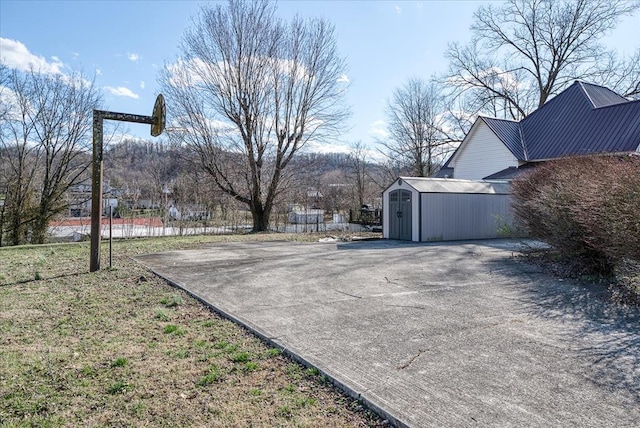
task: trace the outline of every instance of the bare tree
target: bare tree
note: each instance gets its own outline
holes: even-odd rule
[[[388,129],[389,135],[388,140],[380,142],[385,151],[385,155],[391,159],[399,160],[410,168],[412,174],[422,177],[431,176],[438,170],[444,157],[451,149],[451,144],[458,139],[448,133],[447,109],[438,85],[434,82],[429,82],[416,78],[411,78],[401,87],[396,89],[387,104]]]
[[[173,113],[173,123],[183,130],[181,137],[189,148],[198,154],[200,166],[211,175],[219,188],[251,209],[254,231],[268,230],[270,214],[279,191],[282,175],[295,154],[310,140],[321,141],[335,134],[347,111],[340,105],[345,89],[341,82],[345,69],[344,60],[338,55],[333,26],[321,19],[304,20],[298,17],[287,23],[277,18],[274,4],[263,0],[252,2],[232,0],[226,6],[202,7],[199,19],[185,36],[182,47],[183,57],[175,64],[166,68],[159,79]]]
[[[599,40],[615,27],[621,17],[635,12],[639,6],[638,2],[626,0],[508,0],[506,4],[481,6],[474,15],[475,21],[471,28],[473,35],[472,43],[465,46],[455,43],[450,44],[447,54],[450,64],[446,81],[454,87],[453,97],[467,97],[467,108],[495,116],[520,120],[578,78],[605,85],[625,96],[633,96],[639,94],[640,68],[637,62],[639,53],[625,61],[603,47]]]
[[[0,243],[7,233],[10,244],[17,245],[26,242],[26,225],[32,218],[35,203],[34,198],[34,184],[38,155],[38,147],[30,144],[29,136],[32,131],[32,124],[28,119],[26,113],[30,107],[26,82],[19,78],[17,72],[6,67],[0,69],[3,84],[0,88],[2,96],[1,101],[3,116],[0,122],[0,181],[2,185],[0,189],[4,196],[2,211],[0,219]]]
[[[341,169],[333,169],[324,173],[319,180],[318,186],[323,195],[323,207],[327,212],[336,213],[346,210],[351,206],[349,199],[349,188],[350,190],[349,179],[346,173]]]
[[[348,156],[347,162],[348,173],[353,184],[355,200],[358,208],[361,208],[365,203],[367,195],[367,175],[368,177],[367,154],[366,148],[360,141],[351,145],[351,151]]]
[[[8,228],[10,240],[14,245],[24,242],[27,233],[31,233],[31,242],[43,244],[50,219],[66,209],[67,205],[64,194],[68,188],[79,182],[90,164],[90,158],[86,153],[86,148],[91,145],[92,111],[99,106],[100,98],[96,88],[79,73],[68,75],[50,75],[33,70],[24,73],[16,70],[7,70],[2,80],[7,82],[5,90],[10,91],[11,97],[3,97],[10,105],[5,119],[0,121],[0,149],[3,153],[2,157],[3,169],[8,175],[4,180],[7,184],[5,203],[10,220]]]
[[[640,46],[631,57],[621,59],[613,52],[608,52],[606,66],[604,66],[602,76],[600,80],[606,86],[620,94],[624,94],[627,98],[640,99]]]

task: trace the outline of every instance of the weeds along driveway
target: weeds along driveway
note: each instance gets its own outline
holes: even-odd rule
[[[560,281],[513,257],[520,245],[515,241],[492,240],[450,244],[420,244],[385,241],[338,243],[243,242],[211,245],[202,250],[177,251],[137,257],[141,263],[324,372],[399,425],[420,426],[636,426],[640,418],[640,310],[615,307],[603,301],[598,288]]]

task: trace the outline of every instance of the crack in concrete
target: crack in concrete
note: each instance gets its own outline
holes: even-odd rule
[[[397,370],[402,370],[407,368],[418,358],[427,351],[425,350],[419,349],[417,354],[412,357],[411,358],[409,361],[404,364],[397,367]]]
[[[335,291],[342,294],[355,298],[362,299],[362,296],[359,296],[355,295],[345,292],[335,289],[333,290]]]
[[[420,309],[424,310],[427,309],[426,307],[409,305],[398,305],[388,304],[383,306],[388,307],[392,307],[409,308]]]

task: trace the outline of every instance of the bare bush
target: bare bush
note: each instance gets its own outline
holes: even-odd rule
[[[518,220],[531,236],[544,240],[553,246],[565,260],[577,261],[587,270],[593,273],[607,274],[612,272],[616,266],[626,260],[640,261],[640,224],[638,213],[640,206],[640,156],[631,155],[627,156],[599,156],[571,158],[548,162],[515,180],[513,184],[514,210]]]

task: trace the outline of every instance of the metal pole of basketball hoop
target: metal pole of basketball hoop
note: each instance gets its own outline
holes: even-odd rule
[[[150,124],[151,126],[151,135],[155,137],[160,135],[164,131],[166,119],[166,111],[164,98],[162,94],[159,94],[156,99],[151,116],[138,115],[98,110],[93,110],[93,145],[92,168],[92,195],[91,218],[91,233],[90,272],[96,271],[100,269],[100,246],[101,236],[102,202],[103,158],[103,123],[104,119],[111,120]]]

